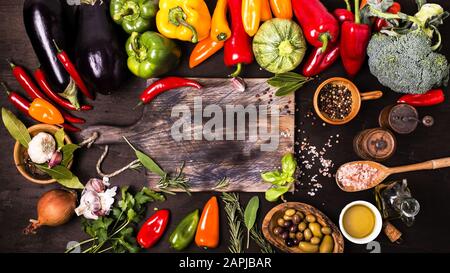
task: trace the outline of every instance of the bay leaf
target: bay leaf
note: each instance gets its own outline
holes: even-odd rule
[[[58,149],[63,147],[64,145],[64,139],[65,135],[64,128],[59,128],[54,135],[54,137],[56,141]]]
[[[28,148],[28,145],[31,140],[31,137],[26,127],[12,112],[5,108],[2,108],[2,119],[5,126],[8,131],[13,138],[20,143],[23,147]]]
[[[150,171],[154,173],[159,175],[160,177],[164,177],[166,174],[156,162],[149,156],[142,152],[138,150],[124,137],[123,137],[130,147],[134,150],[137,157],[137,158],[144,167]]]
[[[78,145],[71,143],[72,144],[67,144],[62,147],[61,150],[61,151],[63,158],[60,165],[67,167],[69,163],[73,160],[75,149],[76,151],[79,147]]]
[[[52,168],[51,169],[43,165],[36,165],[40,170],[48,174],[49,175],[59,183],[64,186],[68,188],[75,189],[83,189],[84,185],[79,181],[78,177],[73,174],[69,169],[63,166],[59,165],[56,166]]]

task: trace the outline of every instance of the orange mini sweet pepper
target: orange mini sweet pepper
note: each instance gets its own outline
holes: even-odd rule
[[[261,15],[260,17],[261,21],[266,21],[271,19],[272,18],[272,14],[270,6],[269,0],[261,0]]]
[[[195,237],[195,242],[199,247],[208,248],[216,248],[219,243],[219,210],[217,198],[213,195],[205,205],[198,225],[197,230]]]
[[[64,119],[61,113],[57,108],[47,101],[43,99],[39,98],[36,98],[31,104],[28,111],[29,115],[36,120],[43,123],[55,125],[56,124],[62,124],[64,123]]]
[[[221,49],[224,45],[224,41],[215,41],[213,38],[209,37],[197,43],[190,56],[189,63],[189,68],[193,68],[201,63],[207,59]]]
[[[270,0],[270,4],[273,14],[276,18],[289,19],[291,19],[293,15],[291,0]]]

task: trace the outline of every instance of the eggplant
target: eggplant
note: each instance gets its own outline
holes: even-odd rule
[[[65,48],[68,43],[66,36],[67,30],[66,17],[60,0],[25,0],[23,8],[23,18],[26,31],[33,47],[35,53],[39,61],[41,66],[46,73],[49,82],[56,91],[63,92],[69,84],[70,80],[70,76],[64,68],[57,58],[57,50],[53,42],[54,39],[60,48]]]
[[[110,17],[109,12],[109,5],[105,2],[98,0],[85,1],[78,7],[77,36],[75,44],[76,52],[75,62],[79,72],[90,88],[103,94],[109,94],[118,89],[125,79],[127,75],[125,50],[115,30],[114,23]]]

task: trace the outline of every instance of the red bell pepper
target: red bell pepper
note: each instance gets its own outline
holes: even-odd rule
[[[323,54],[321,48],[314,48],[304,65],[302,69],[302,73],[304,76],[311,77],[316,75],[327,69],[329,67],[339,58],[339,45],[335,44],[330,45],[332,46],[328,46],[327,50]]]
[[[311,77],[316,75],[327,69],[329,67],[338,59],[340,54],[339,43],[329,45],[324,53],[321,48],[314,48],[302,68],[302,73],[304,76]],[[339,8],[333,11],[333,14],[340,23],[347,21],[354,21],[354,15],[351,11],[351,8],[348,0],[345,0],[347,7],[346,9]]]
[[[397,103],[405,103],[415,107],[430,106],[436,105],[441,103],[444,102],[445,97],[444,93],[442,89],[432,89],[423,94],[408,94],[403,96],[398,99]]]
[[[163,235],[168,223],[170,213],[169,210],[163,210],[165,209],[156,211],[152,216],[151,215],[143,225],[139,231],[136,239],[139,244],[142,248],[149,248],[156,244],[156,243]]]
[[[355,0],[355,22],[346,21],[342,24],[341,31],[340,49],[342,62],[347,73],[350,77],[354,77],[358,73],[362,66],[365,60],[367,46],[369,42],[371,35],[371,30],[368,24],[362,24],[360,20],[359,0]]]
[[[333,11],[333,14],[336,18],[341,24],[346,21],[354,21],[354,15],[351,11],[346,9],[338,8]]]
[[[324,53],[329,43],[334,43],[337,41],[339,34],[339,24],[337,20],[319,0],[293,0],[292,5],[295,15],[302,28],[308,42],[315,47],[321,47]]]
[[[253,62],[253,56],[250,36],[246,33],[243,24],[241,12],[242,0],[228,0],[227,2],[230,13],[231,19],[231,27],[232,33],[230,38],[226,40],[224,47],[224,62],[226,66],[237,66],[236,71],[229,76],[235,77],[239,76],[242,68],[242,64],[249,64]]]
[[[376,18],[373,27],[373,31],[378,32],[389,25],[388,21],[382,18]],[[391,7],[388,8],[387,12],[389,13],[396,14],[401,11],[401,6],[398,2],[394,2]]]

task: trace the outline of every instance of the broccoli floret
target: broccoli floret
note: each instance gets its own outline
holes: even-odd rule
[[[445,56],[441,54],[433,52],[431,48],[431,42],[424,32],[420,31],[413,31],[406,34],[394,36],[390,36],[380,33],[374,34],[369,43],[367,50],[369,67],[371,72],[379,81],[383,85],[388,87],[394,91],[402,93],[422,94],[431,89],[443,85],[447,85],[449,74],[449,65]]]

